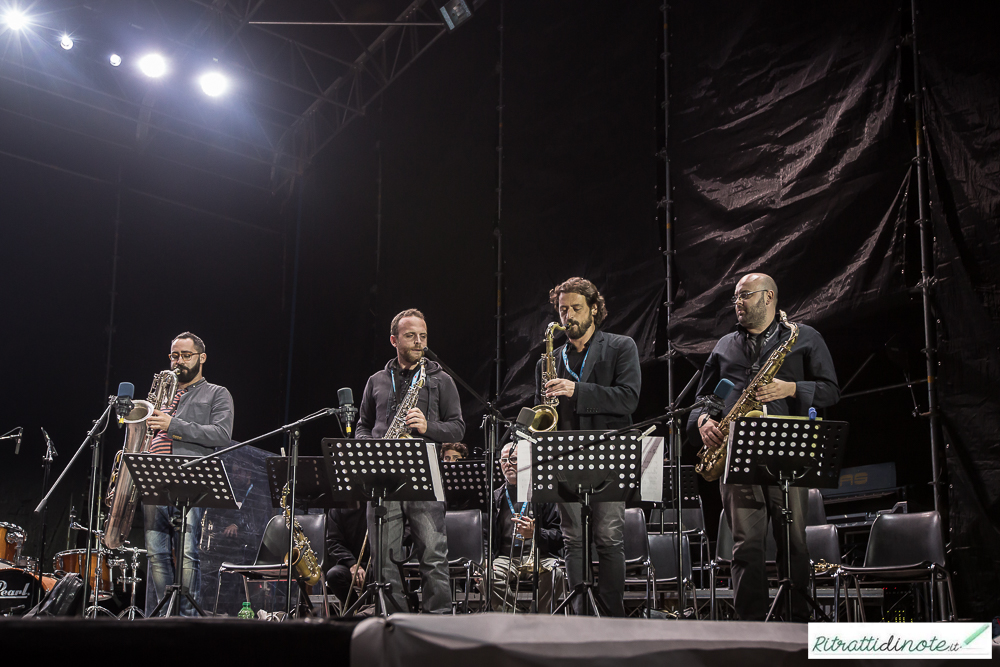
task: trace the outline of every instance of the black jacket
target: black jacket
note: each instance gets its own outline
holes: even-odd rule
[[[536,520],[539,553],[543,556],[560,557],[563,546],[563,535],[561,529],[561,520],[556,505],[552,503],[531,503],[530,507]],[[501,542],[499,530],[500,514],[505,507],[509,510],[505,495],[506,483],[494,491],[495,508],[494,515],[490,524],[490,529],[494,531],[494,552],[490,558],[500,555],[496,553]],[[487,553],[488,535],[484,533],[484,553]]]
[[[638,404],[641,382],[641,375],[638,351],[635,343],[630,337],[602,332],[598,330],[594,334],[590,343],[590,350],[580,374],[581,381],[576,383],[573,403],[576,408],[577,427],[581,430],[595,430],[616,429],[632,424],[631,416]],[[557,376],[561,378],[571,378],[563,367],[562,352],[564,345],[554,350]],[[536,405],[542,403],[542,382],[543,359],[536,366]]]
[[[426,364],[427,378],[418,396],[417,406],[423,413],[427,421],[427,432],[419,437],[438,442],[461,442],[465,429],[457,388],[452,378],[444,372],[438,363],[428,360]],[[366,384],[359,411],[359,420],[356,433],[358,438],[380,438],[386,433],[394,415],[394,393],[390,368],[395,366],[395,359],[388,361],[384,369],[371,376]]]
[[[341,564],[350,567],[356,563],[368,529],[366,513],[366,506],[356,509],[332,509],[328,510],[326,546],[327,556],[327,568]]]
[[[809,407],[821,408],[833,405],[839,400],[840,392],[831,355],[824,340],[817,330],[808,325],[800,324],[798,338],[786,357],[776,376],[780,380],[796,382],[796,396],[767,403],[768,415],[807,416]],[[706,361],[697,394],[699,398],[711,394],[720,380],[725,378],[733,382],[734,388],[725,401],[725,415],[732,408],[753,376],[752,368],[754,361],[748,355],[747,332],[741,325],[737,330],[721,338]],[[776,331],[762,346],[758,361],[762,366],[777,347],[790,337],[790,329],[778,321]],[[687,424],[689,437],[700,447],[701,439],[696,425],[702,409],[691,411]]]

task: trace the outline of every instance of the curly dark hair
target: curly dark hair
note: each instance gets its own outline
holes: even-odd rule
[[[441,446],[441,453],[443,457],[445,451],[450,450],[456,451],[460,454],[462,458],[468,458],[468,449],[466,445],[462,443],[443,443]]]
[[[604,298],[592,282],[580,277],[572,277],[550,290],[549,296],[550,302],[557,312],[559,295],[563,293],[576,293],[585,297],[587,304],[591,307],[596,305],[597,309],[594,317],[595,327],[600,328],[608,314]]]

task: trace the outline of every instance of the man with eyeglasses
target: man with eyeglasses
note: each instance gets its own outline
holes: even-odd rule
[[[545,613],[551,610],[552,591],[561,587],[563,572],[555,565],[564,545],[558,512],[554,503],[517,503],[517,446],[509,443],[502,448],[500,466],[506,483],[494,491],[495,511],[491,524],[484,529],[484,550],[489,542],[485,530],[494,530],[494,552],[491,559],[493,571],[493,589],[490,607],[495,611],[515,611],[517,589],[530,590],[530,583],[518,585],[518,579],[522,582],[530,581],[534,571],[521,571],[527,566],[534,537],[538,538],[538,612]]]
[[[736,330],[719,340],[706,362],[698,391],[699,396],[708,396],[722,378],[732,381],[735,388],[727,398],[723,414],[727,414],[776,348],[789,339],[790,329],[776,317],[779,288],[769,275],[754,273],[741,277],[732,296],[738,322]],[[784,531],[781,516],[781,492],[778,486],[728,485],[720,482],[724,511],[734,538],[733,562],[734,605],[740,620],[764,620],[769,607],[769,595],[765,565],[766,534],[769,519],[779,548],[778,565],[784,564]],[[800,323],[798,337],[772,382],[758,389],[756,398],[763,403],[766,413],[773,415],[806,416],[810,407],[821,408],[832,406],[839,400],[840,391],[831,355],[823,338],[813,327]],[[792,514],[790,554],[792,564],[791,581],[802,590],[806,590],[809,578],[809,559],[805,538],[808,489],[792,486],[789,501]],[[722,445],[722,435],[717,422],[700,409],[689,415],[688,431],[693,443],[701,442],[713,448]],[[793,621],[808,621],[808,605],[801,596],[793,596]]]
[[[422,580],[422,609],[430,614],[451,612],[451,604],[444,502],[428,501],[390,501],[385,503],[386,512],[382,533],[381,557],[383,580],[389,583],[391,596],[401,611],[407,611],[400,571],[391,558],[401,559],[405,520],[409,525]],[[396,350],[396,356],[368,380],[361,401],[357,431],[357,438],[381,438],[386,434],[399,406],[418,378],[417,371],[428,339],[425,317],[418,309],[407,309],[396,315],[390,324],[390,343]],[[465,427],[456,384],[438,363],[427,360],[425,383],[417,395],[417,404],[403,416],[412,436],[436,442],[459,442],[464,435]],[[375,512],[370,504],[368,511],[369,535],[376,549]]]
[[[232,396],[226,388],[206,382],[203,376],[203,365],[207,359],[203,340],[191,332],[183,332],[172,341],[169,355],[170,369],[179,369],[177,390],[170,403],[164,410],[155,409],[147,421],[147,427],[156,431],[150,446],[150,453],[205,456],[214,449],[230,445],[234,412]],[[149,580],[152,584],[157,602],[163,597],[166,586],[173,583],[175,578],[174,552],[180,533],[171,523],[172,517],[179,517],[179,510],[171,506],[153,506],[143,505],[146,547],[149,561]],[[183,581],[193,597],[199,601],[201,576],[199,547],[203,508],[192,507],[188,512],[185,544]],[[181,600],[181,615],[194,615],[195,611],[185,598]]]

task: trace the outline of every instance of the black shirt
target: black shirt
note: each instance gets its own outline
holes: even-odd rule
[[[576,391],[573,396],[568,398],[563,396],[559,397],[559,421],[558,430],[565,431],[578,430],[576,403]],[[583,366],[594,337],[592,335],[585,345],[582,351],[578,351],[571,343],[567,342],[565,347],[568,366],[578,377],[582,375]],[[577,380],[564,369],[560,376],[566,379]]]

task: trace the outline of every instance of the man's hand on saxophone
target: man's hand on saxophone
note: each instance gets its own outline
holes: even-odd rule
[[[722,433],[718,426],[718,422],[707,417],[707,415],[702,415],[699,419],[699,423],[698,427],[703,443],[711,449],[717,448],[723,444]]]
[[[147,420],[147,427],[156,431],[167,431],[172,420],[172,417],[158,409],[154,409],[152,415]]]
[[[573,380],[557,378],[548,381],[545,385],[545,393],[546,397],[565,397],[569,398],[574,395],[576,383]]]
[[[427,429],[427,422],[425,416],[419,408],[414,407],[407,412],[405,420],[407,426],[414,432],[421,434],[425,434]]]
[[[797,386],[795,382],[789,382],[775,378],[771,382],[759,387],[756,393],[756,399],[762,403],[770,402],[789,397],[795,396]]]

